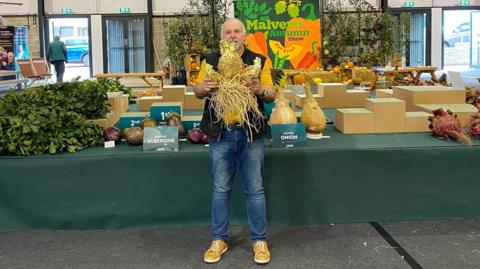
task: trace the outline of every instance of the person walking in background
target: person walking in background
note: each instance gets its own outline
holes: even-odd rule
[[[49,43],[47,53],[47,61],[52,64],[54,65],[56,75],[57,79],[57,82],[63,82],[63,77],[65,70],[65,62],[67,62],[67,53],[65,44],[61,41],[59,36],[55,36],[53,42]]]
[[[245,130],[245,126],[237,124],[228,125],[222,121],[216,121],[217,117],[207,97],[200,127],[209,137],[209,149],[211,162],[212,190],[212,244],[204,254],[204,262],[213,263],[220,261],[222,254],[227,251],[230,231],[229,216],[230,197],[232,189],[235,171],[238,164],[241,175],[245,197],[248,217],[248,222],[250,226],[250,240],[253,244],[254,262],[264,265],[270,261],[270,252],[267,245],[266,238],[267,234],[266,207],[262,176],[264,159],[264,136],[266,129],[266,122],[264,118],[256,124],[255,129],[251,134]],[[256,98],[259,111],[264,112],[264,103],[269,103],[275,100],[276,93],[274,89],[270,72],[270,68],[265,65],[265,58],[247,49],[244,45],[246,34],[245,27],[239,19],[227,19],[221,27],[221,38],[234,42],[236,51],[241,57],[243,62],[248,65],[253,65],[255,57],[261,58],[262,72],[260,78],[250,79],[244,83]],[[205,69],[206,63],[211,64],[216,69],[220,57],[220,53],[213,53],[206,56],[202,63],[199,78],[200,83],[196,84],[194,90],[197,98],[205,98],[218,89],[218,85],[211,79],[205,76]]]

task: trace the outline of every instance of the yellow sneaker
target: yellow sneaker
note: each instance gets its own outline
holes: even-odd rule
[[[267,243],[266,241],[256,241],[253,245],[254,257],[254,261],[259,264],[265,264],[269,262],[270,260],[270,254]]]
[[[204,261],[207,263],[215,263],[219,261],[220,261],[222,254],[226,252],[228,250],[228,246],[224,241],[220,240],[214,240],[211,245],[209,249],[204,253]]]

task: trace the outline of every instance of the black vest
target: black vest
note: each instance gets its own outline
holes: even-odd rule
[[[219,121],[214,111],[210,106],[210,99],[206,98],[202,119],[200,125],[200,129],[208,135],[208,136],[216,139],[220,139],[221,133],[224,129],[224,125],[223,121]],[[258,107],[263,115],[262,120],[258,123],[256,127],[259,130],[257,131],[252,127],[252,135],[248,131],[249,140],[252,140],[263,135],[266,131],[266,124],[264,104],[262,100],[257,95],[257,99]],[[258,56],[261,60],[262,66],[262,71],[265,63],[265,57],[259,54],[257,54],[245,48],[243,53],[241,57],[245,65],[254,65],[254,59]],[[217,52],[206,55],[204,58],[208,64],[212,65],[215,70],[218,70],[218,65],[220,54]],[[253,115],[251,111],[249,111],[249,118],[252,118]],[[243,126],[246,131],[248,127]]]

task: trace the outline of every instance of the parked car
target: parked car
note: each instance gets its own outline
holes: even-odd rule
[[[64,42],[66,46],[67,52],[67,58],[69,63],[82,63],[87,66],[89,65],[89,40],[87,39],[66,39]]]
[[[459,25],[449,34],[445,37],[444,42],[445,47],[451,47],[455,46],[456,43],[463,42],[470,42],[470,24],[468,21],[467,23],[463,23]]]

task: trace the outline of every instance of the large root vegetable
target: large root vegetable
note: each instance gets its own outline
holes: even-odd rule
[[[246,85],[246,80],[259,77],[261,69],[261,60],[256,58],[253,66],[244,67],[244,64],[240,56],[236,53],[234,43],[223,39],[220,43],[221,55],[218,65],[218,72],[215,71],[211,65],[207,64],[206,69],[206,75],[213,80],[218,83],[218,90],[212,93],[210,97],[210,105],[213,109],[219,121],[223,121],[227,126],[238,124],[245,126],[249,129],[250,133],[260,125],[258,123],[263,119],[263,115],[258,106],[257,100],[255,95]],[[248,113],[250,110],[251,114]]]

